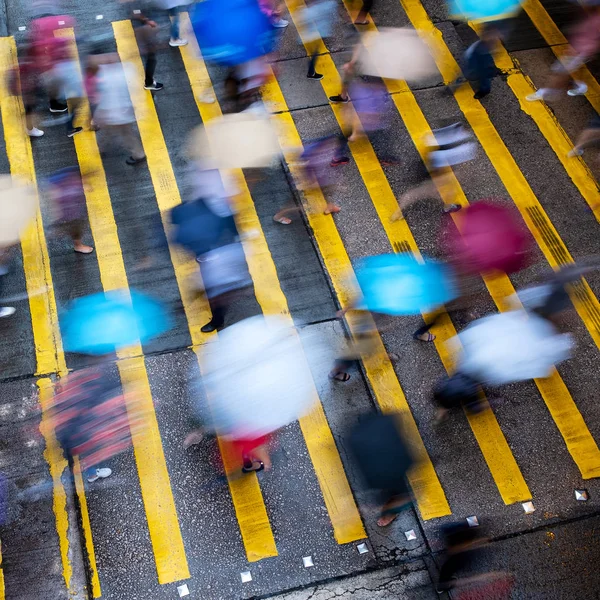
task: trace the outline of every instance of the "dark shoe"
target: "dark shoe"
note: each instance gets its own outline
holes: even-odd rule
[[[125,160],[126,164],[133,166],[141,163],[146,161],[147,160],[146,156],[137,159],[132,156],[131,156]]]
[[[476,99],[481,99],[488,95],[490,92],[490,90],[486,90],[488,91],[477,91],[474,95],[473,97]]]
[[[69,137],[73,137],[76,134],[82,131],[84,129],[81,127],[74,127],[76,128],[69,129],[67,133],[68,138]]]
[[[148,85],[148,84],[144,85],[144,89],[152,91],[159,91],[163,89],[164,85],[161,83],[154,81],[152,83]]]
[[[50,100],[49,107],[50,112],[53,113],[63,113],[67,111],[68,110],[68,106],[67,105],[55,100]]]
[[[345,98],[340,95],[329,96],[329,101],[333,103],[347,103],[349,100],[349,96],[346,96]]]
[[[203,326],[201,328],[201,332],[206,333],[210,333],[217,330],[222,328],[224,324],[219,324],[211,320]]]
[[[307,78],[315,80],[320,80],[323,78],[323,74],[322,74],[315,72],[313,73],[311,73],[307,74]]]
[[[344,157],[335,158],[331,160],[330,165],[330,166],[334,167],[344,165],[349,163],[349,158],[344,156]]]

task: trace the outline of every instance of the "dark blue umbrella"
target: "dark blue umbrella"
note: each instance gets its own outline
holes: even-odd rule
[[[262,13],[256,0],[204,0],[195,5],[191,13],[191,20],[204,60],[230,66],[238,65],[269,53],[273,50],[276,38],[275,32],[266,15]]]
[[[369,257],[362,260],[359,265],[356,274],[363,296],[363,304],[369,311],[391,315],[410,315],[429,311],[455,298],[457,294],[451,269],[442,263],[431,261],[419,262],[409,253],[387,254]]]
[[[171,240],[199,256],[219,246],[230,243],[238,235],[233,216],[220,217],[211,210],[201,198],[192,202],[187,202],[176,206],[171,212],[171,222],[176,226]]]
[[[66,351],[97,355],[107,354],[139,342],[143,343],[167,331],[171,326],[171,320],[162,304],[147,296],[133,291],[115,290],[109,292],[96,294],[78,298],[72,302],[65,313],[61,316],[60,323],[64,346]]]

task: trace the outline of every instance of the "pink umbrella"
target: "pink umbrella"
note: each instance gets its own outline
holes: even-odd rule
[[[465,273],[473,273],[498,270],[508,273],[516,272],[525,267],[528,261],[531,239],[522,222],[513,210],[487,200],[482,200],[464,209],[457,215],[458,227],[450,226],[447,232],[446,250],[460,270]]]

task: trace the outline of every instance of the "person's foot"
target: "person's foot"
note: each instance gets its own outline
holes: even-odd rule
[[[152,91],[159,91],[163,89],[164,85],[155,80],[150,84],[146,84],[144,85],[144,89]]]
[[[184,440],[183,444],[184,450],[191,446],[199,444],[204,438],[204,433],[200,430],[194,430],[187,434]]]
[[[448,204],[443,207],[442,211],[445,215],[446,214],[457,212],[461,210],[461,205],[457,204]]]
[[[540,88],[534,93],[526,96],[526,100],[530,102],[546,100],[550,100],[556,98],[557,94],[555,90],[548,88]]]
[[[206,333],[210,333],[217,330],[222,328],[224,326],[221,324],[219,324],[211,320],[203,326],[201,328],[201,332]]]
[[[377,525],[380,527],[386,527],[390,525],[398,516],[398,514],[396,513],[387,513],[381,516],[380,516],[378,520],[377,521]]]
[[[328,204],[325,209],[324,212],[325,215],[335,214],[340,212],[341,208],[338,206],[334,204]]]
[[[323,74],[315,72],[313,73],[311,73],[307,74],[307,78],[314,80],[320,80],[323,78]]]
[[[241,470],[242,470],[243,473],[258,472],[264,470],[265,466],[263,462],[261,461],[255,460],[257,461],[252,461],[252,464],[247,466],[243,466]]]
[[[10,307],[6,306],[8,307],[0,307],[0,318],[3,318],[11,316],[17,311],[14,307]]]
[[[83,130],[83,128],[81,127],[75,127],[68,130],[67,135],[68,137],[72,137]]]
[[[330,96],[328,100],[332,103],[347,103],[349,100],[349,96],[345,96],[345,97],[340,94],[338,95]]]
[[[333,158],[330,162],[330,166],[334,167],[344,165],[349,163],[349,158],[344,156],[344,157]]]
[[[127,165],[134,166],[144,162],[148,159],[146,156],[140,158],[136,158],[132,156],[130,156],[125,161]]]
[[[288,26],[290,22],[282,18],[280,18],[272,22],[272,26],[276,28],[284,28]]]
[[[421,334],[413,334],[413,338],[416,340],[426,342],[433,342],[436,338],[437,337],[429,332],[425,332]]]
[[[172,47],[176,47],[185,46],[188,44],[188,40],[183,38],[176,38],[178,39],[171,38],[168,44]]]
[[[572,97],[578,96],[586,94],[588,90],[588,86],[583,82],[579,81],[574,81],[575,85],[567,91],[567,94]]]
[[[285,225],[289,225],[293,222],[292,221],[291,219],[285,216],[280,216],[276,215],[273,217],[273,221],[280,224]]]
[[[86,245],[82,243],[75,243],[74,246],[74,251],[77,253],[85,254],[89,254],[93,252],[94,248],[90,246]]]
[[[351,377],[349,373],[340,370],[334,369],[329,373],[328,377],[332,380],[340,382],[347,382]]]
[[[567,157],[574,157],[581,156],[584,154],[584,150],[579,148],[574,147],[574,148],[570,150],[567,154]]]
[[[49,111],[52,113],[62,113],[67,112],[68,108],[67,104],[62,103],[56,100],[50,100],[49,105]]]
[[[92,483],[98,480],[99,479],[103,479],[108,477],[112,474],[112,470],[109,468],[97,468],[92,476],[88,477],[87,482]]]
[[[477,91],[474,95],[473,97],[478,100],[483,98],[489,94],[490,92],[490,90],[486,90],[484,91]]]
[[[33,129],[26,129],[26,132],[29,137],[41,137],[44,135],[44,131],[41,130],[35,127],[31,128]]]

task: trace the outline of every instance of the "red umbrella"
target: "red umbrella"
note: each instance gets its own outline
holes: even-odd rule
[[[445,237],[447,252],[460,270],[465,273],[472,273],[499,270],[509,273],[516,272],[527,266],[531,244],[530,234],[516,213],[512,210],[488,200],[482,200],[464,209],[457,215],[458,227],[450,226]]]

